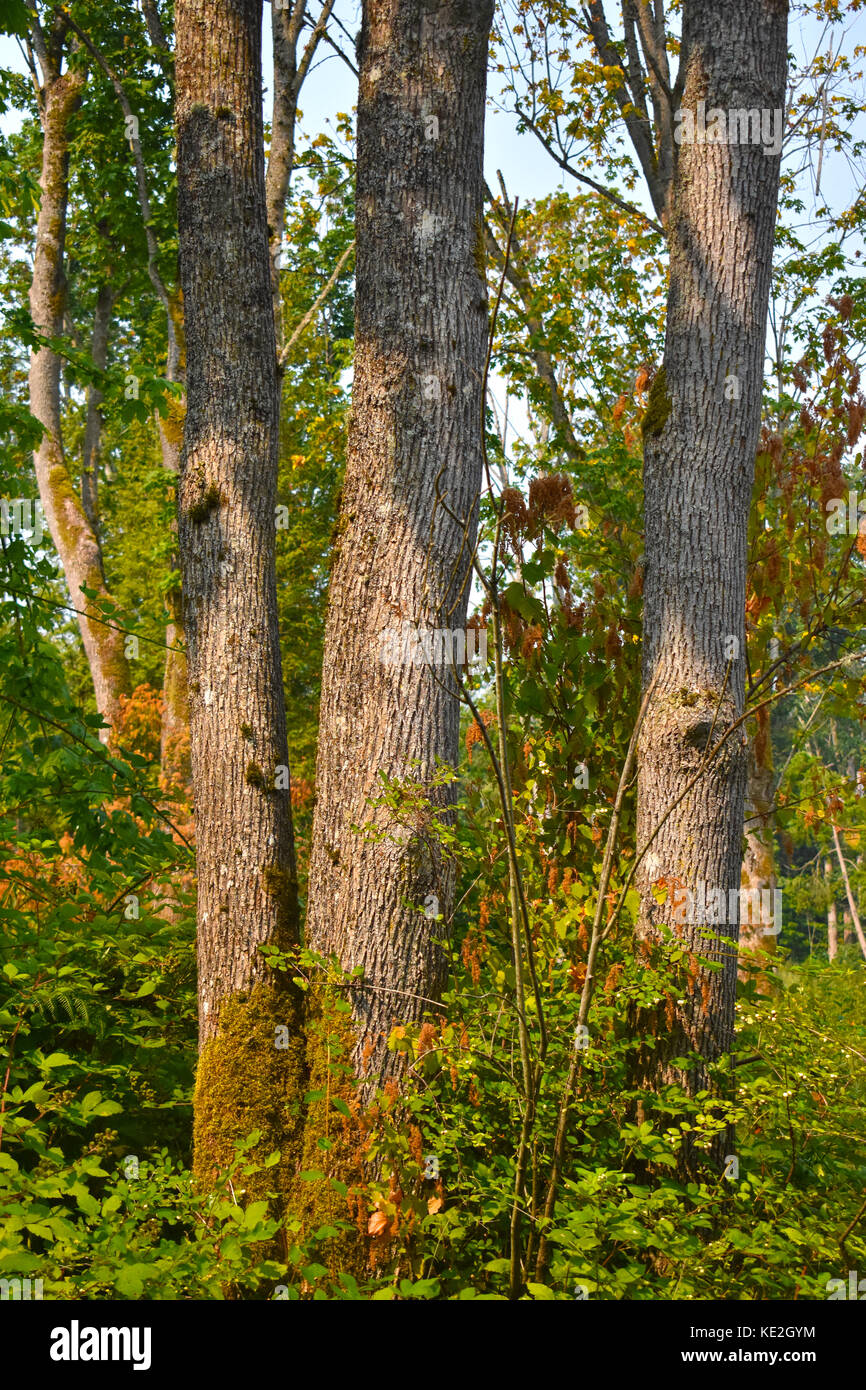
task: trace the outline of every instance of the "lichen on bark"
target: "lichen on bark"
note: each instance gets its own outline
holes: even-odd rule
[[[667,391],[666,372],[663,364],[654,378],[650,391],[646,412],[642,424],[642,433],[644,438],[660,436],[672,409],[672,401]]]

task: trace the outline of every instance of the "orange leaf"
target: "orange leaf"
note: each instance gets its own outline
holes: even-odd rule
[[[376,1211],[369,1217],[368,1228],[368,1233],[374,1237],[379,1238],[387,1233],[389,1226],[389,1222],[387,1217],[382,1211]]]

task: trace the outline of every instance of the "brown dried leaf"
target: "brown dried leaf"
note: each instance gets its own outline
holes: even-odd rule
[[[387,1216],[382,1211],[376,1211],[369,1217],[368,1228],[368,1233],[375,1238],[379,1238],[388,1233],[389,1223]]]

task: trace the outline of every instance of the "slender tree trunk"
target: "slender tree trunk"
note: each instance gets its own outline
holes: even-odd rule
[[[187,669],[184,639],[181,592],[178,585],[165,594],[166,616],[166,652],[163,681],[163,705],[160,742],[160,770],[164,790],[189,791],[187,692]],[[166,286],[159,269],[157,240],[152,222],[147,175],[140,139],[136,133],[131,133],[130,143],[134,159],[138,197],[147,247],[149,277],[166,313],[167,360],[166,377],[170,383],[182,383],[184,370],[183,313],[180,293]],[[167,417],[156,416],[164,469],[174,476],[179,472],[185,403],[170,393]],[[156,5],[143,0],[142,9],[154,58],[162,68],[166,80],[174,95],[171,53]],[[122,81],[84,30],[73,24],[76,34],[111,82],[125,118],[131,121],[134,115]],[[175,554],[171,559],[172,568],[177,568],[178,558]]]
[[[759,895],[756,902],[775,901],[762,895],[774,893],[777,886],[774,830],[774,777],[770,731],[770,710],[767,706],[756,715],[757,727],[748,745],[745,808],[745,848],[741,878],[742,887],[750,893]],[[766,924],[760,921],[745,921],[740,924],[739,949],[740,957],[748,953],[753,959],[766,962],[767,970],[762,970],[757,979],[758,993],[769,994],[772,990],[772,981],[768,972],[778,945],[778,934],[765,932]],[[741,970],[739,979],[744,980],[748,976]],[[776,928],[782,925],[774,920],[771,925]]]
[[[354,992],[355,1068],[371,1080],[396,1071],[396,1058],[384,1046],[394,1021],[415,1019],[440,995],[445,957],[436,941],[447,929],[453,886],[453,869],[436,839],[434,823],[452,803],[447,788],[433,786],[437,765],[457,762],[459,709],[453,673],[445,662],[415,664],[390,650],[389,635],[409,629],[463,630],[476,525],[481,469],[480,427],[487,324],[482,207],[482,160],[487,47],[493,7],[491,2],[384,0],[364,5],[360,45],[358,137],[355,369],[347,464],[326,628],[307,935],[312,948],[365,971],[365,985]],[[430,804],[406,812],[404,821],[368,803],[383,792],[381,777],[414,780]]]
[[[828,960],[833,961],[838,953],[838,912],[832,882],[832,862],[827,858],[824,865],[824,872],[830,895],[828,903],[827,918]]]
[[[108,728],[103,735],[106,740],[119,721],[121,695],[129,692],[130,682],[122,632],[99,620],[99,608],[81,590],[94,590],[97,600],[107,598],[99,539],[76,489],[65,459],[61,417],[61,360],[51,347],[43,346],[31,353],[29,377],[30,409],[45,431],[33,458],[43,512],[63,570],[73,606],[79,611],[78,624],[94,687],[97,708]],[[63,334],[66,285],[64,259],[68,191],[69,125],[82,100],[85,77],[80,71],[48,76],[44,86],[42,170],[40,180],[41,193],[30,294],[30,310],[37,332],[46,337],[59,337]]]
[[[297,1166],[293,1127],[298,1116],[303,1052],[297,1001],[285,974],[270,970],[259,947],[290,949],[297,940],[297,891],[276,599],[275,530],[279,399],[265,206],[261,76],[262,0],[179,0],[176,10],[179,247],[187,348],[187,403],[179,497],[179,534],[189,666],[191,758],[196,825],[200,1055],[195,1097],[195,1167],[203,1182],[231,1158],[234,1140],[258,1128],[263,1136],[256,1155],[281,1149],[282,1160],[272,1180],[285,1192]]]
[[[271,5],[271,33],[274,46],[274,112],[271,119],[271,146],[265,183],[271,256],[271,291],[274,296],[274,321],[277,326],[277,344],[282,347],[282,307],[279,301],[279,257],[285,226],[285,206],[295,162],[295,128],[297,120],[297,100],[334,6],[335,0],[324,0],[317,19],[299,57],[299,45],[307,15],[307,0],[293,0],[293,4],[281,9]]]
[[[293,0],[292,4],[279,9],[273,4],[271,21],[274,82],[274,95],[269,156],[266,177],[267,216],[271,261],[271,280],[278,347],[283,345],[283,333],[280,293],[280,253],[285,225],[285,209],[294,162],[296,122],[300,92],[316,50],[324,34],[335,0],[324,0],[319,15],[299,56],[299,45],[308,11],[308,0]]]
[[[863,929],[853,891],[836,824],[832,822],[831,827],[837,859],[842,877],[848,904],[848,914],[853,925],[856,936],[865,960],[866,958],[866,934]]]
[[[87,408],[82,463],[81,496],[83,510],[94,535],[99,537],[98,476],[104,421],[101,408],[104,394],[98,386],[90,385],[87,390]],[[118,289],[108,280],[101,285],[97,296],[91,340],[91,356],[94,366],[104,372],[107,363],[109,334]]]
[[[190,782],[188,674],[181,585],[175,585],[166,592],[164,599],[167,619],[165,632],[166,648],[162,690],[163,700],[160,742],[160,766],[162,783],[168,789],[187,790]],[[175,495],[180,471],[183,434],[186,404],[171,396],[167,416],[157,418],[163,468],[174,479]],[[176,292],[168,295],[169,305],[168,312],[173,330],[168,334],[167,381],[182,384],[185,380],[185,339],[181,295]],[[172,569],[179,565],[179,556],[173,555],[171,559]],[[177,532],[176,522],[172,531]]]
[[[271,139],[266,178],[267,217],[271,266],[271,284],[278,346],[282,339],[282,319],[280,297],[280,254],[285,224],[285,204],[294,161],[295,128],[297,113],[297,46],[307,6],[306,0],[297,0],[292,8],[279,9],[272,4],[271,26],[274,79],[274,97],[271,128]]]
[[[643,689],[653,691],[639,745],[638,848],[650,847],[639,876],[643,946],[659,941],[661,924],[671,921],[670,905],[657,903],[650,885],[662,878],[696,889],[740,889],[747,754],[744,730],[737,731],[703,772],[703,755],[743,711],[747,527],[761,408],[765,335],[780,159],[761,144],[697,143],[678,144],[669,227],[670,275],[664,363],[653,384],[644,424],[645,550]],[[681,57],[684,111],[748,108],[777,113],[784,108],[787,46],[787,0],[685,0]],[[675,1080],[697,1091],[707,1083],[702,1065],[684,1075],[670,1060],[694,1050],[709,1063],[732,1048],[737,951],[720,943],[719,934],[737,938],[737,924],[702,927],[692,924],[682,928],[685,946],[724,965],[718,972],[704,969],[678,993],[686,1002],[664,1001],[642,1024],[657,1040],[641,1057],[638,1080],[651,1088]],[[697,785],[680,800],[694,777]]]

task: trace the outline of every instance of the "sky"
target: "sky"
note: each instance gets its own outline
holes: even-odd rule
[[[485,173],[489,187],[498,189],[497,171],[501,170],[510,196],[526,200],[547,196],[560,187],[579,187],[569,175],[560,170],[531,133],[518,134],[516,118],[504,109],[499,76],[491,73],[485,139]],[[350,112],[356,103],[356,77],[329,45],[320,43],[318,55],[301,93],[301,133],[310,137],[330,122],[333,127],[337,111]],[[824,155],[820,195],[836,210],[848,205],[852,198],[853,176],[844,160],[828,148]],[[844,27],[824,31],[813,19],[792,16],[789,45],[801,62],[820,46],[824,52],[831,39],[837,46]],[[266,120],[270,113],[272,81],[269,5],[264,4],[263,69]],[[866,9],[850,16],[845,26],[844,52],[852,53],[856,44],[866,45]],[[360,0],[338,0],[335,13],[351,36],[360,28]],[[0,65],[26,72],[21,52],[14,39],[0,36]],[[522,402],[512,399],[508,414],[514,428],[523,434],[528,424]],[[21,123],[17,113],[9,112],[0,117],[0,130],[7,134]],[[506,384],[493,376],[491,383],[493,396],[502,410]],[[861,92],[859,127],[862,138],[866,141],[866,93]],[[651,207],[641,181],[631,197],[649,212]],[[814,207],[814,196],[806,188],[806,221]],[[338,34],[352,58],[351,40]]]
[[[485,166],[488,183],[496,184],[496,171],[502,168],[510,194],[524,200],[543,196],[574,181],[555,165],[531,133],[518,134],[514,117],[502,109],[498,75],[491,73],[486,130]],[[356,78],[329,46],[320,44],[320,53],[302,92],[303,129],[309,134],[319,130],[327,119],[333,120],[337,111],[350,111],[356,102]],[[812,19],[805,22],[794,16],[790,36],[791,48],[801,58],[812,52],[823,30]],[[844,199],[847,190],[845,171],[831,153],[826,154],[822,182],[825,191]],[[266,117],[270,107],[272,84],[269,24],[269,6],[265,4],[263,54]],[[0,35],[0,66],[26,71],[16,40]],[[851,53],[855,44],[866,44],[866,11],[860,11],[848,20],[846,50]],[[350,34],[358,31],[361,0],[342,0],[335,9]],[[9,112],[0,117],[0,130],[7,134],[21,122],[16,112]],[[866,139],[866,99],[861,120]],[[347,39],[343,40],[353,57]]]

